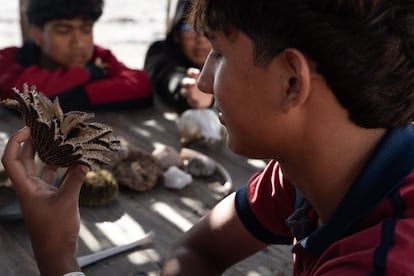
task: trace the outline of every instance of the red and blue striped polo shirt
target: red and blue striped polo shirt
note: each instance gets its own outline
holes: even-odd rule
[[[319,228],[315,227],[318,217],[313,209],[293,186],[284,178],[277,161],[271,161],[263,172],[254,176],[246,186],[236,192],[236,209],[241,220],[250,233],[260,240],[272,244],[293,244],[294,262],[294,275],[343,275],[347,274],[358,275],[414,275],[414,125],[407,127],[390,130],[382,140],[366,165],[331,217]]]

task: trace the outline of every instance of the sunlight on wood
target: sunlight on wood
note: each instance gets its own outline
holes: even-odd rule
[[[258,266],[256,269],[256,271],[248,271],[246,274],[246,276],[271,276],[275,275],[275,272],[270,270],[270,269],[264,266]],[[281,276],[286,274],[279,274],[280,273],[276,274]],[[289,275],[291,275],[290,273]]]
[[[248,271],[250,272],[247,272],[246,276],[263,276],[263,275],[257,272],[253,271]]]
[[[154,149],[154,151],[166,149],[165,148],[168,146],[165,144],[157,142],[153,142],[152,144]]]
[[[181,197],[181,202],[187,206],[191,209],[193,210],[197,210],[198,213],[205,213],[208,211],[205,206],[200,200],[196,200],[192,198],[186,197]]]
[[[97,228],[116,246],[126,244],[139,238],[146,233],[144,229],[128,214],[124,214],[120,219],[114,222],[105,222],[96,224]],[[130,262],[139,265],[147,263],[151,261],[148,255],[144,255],[139,252],[134,253],[130,254],[129,253],[128,258]],[[154,252],[152,255],[154,256],[159,255]],[[157,256],[158,260],[161,257]]]
[[[5,139],[6,140],[7,139],[8,141],[8,134],[6,132],[0,131],[0,137],[1,139]]]
[[[167,130],[162,126],[155,120],[148,120],[143,122],[143,125],[151,127],[158,130],[159,131],[164,132]]]
[[[130,130],[137,134],[142,136],[145,137],[151,137],[151,133],[149,131],[139,127],[133,126],[129,128],[131,129]]]
[[[108,222],[96,223],[97,228],[115,245],[120,245],[125,244],[134,240],[138,238],[146,232],[142,228],[129,214],[124,214],[121,218],[116,221],[112,222]]]
[[[157,262],[161,262],[161,258],[160,254],[158,254],[156,250],[150,249],[146,249],[145,252],[145,256],[139,249],[138,251],[129,253],[128,258],[128,260],[132,263],[136,265],[142,265],[156,261]]]
[[[164,112],[163,115],[164,118],[170,121],[176,121],[178,118],[178,114],[174,112]]]
[[[249,159],[248,158],[247,163],[254,167],[258,168],[259,169],[264,169],[266,165],[266,162],[262,160],[254,159]]]
[[[143,265],[147,263],[150,263],[154,261],[159,262],[161,261],[161,256],[158,254],[157,254],[155,250],[148,250],[148,248],[145,252],[145,255],[143,254],[138,250],[139,251],[129,253],[128,258],[128,260],[132,263],[136,265]],[[147,254],[150,251],[153,253],[149,255]]]
[[[152,204],[152,209],[169,222],[177,227],[184,232],[190,229],[193,225],[190,221],[185,218],[175,210],[169,206],[165,203],[161,202],[154,202],[156,203]]]
[[[79,237],[92,252],[94,252],[102,250],[102,247],[99,242],[94,236],[87,228],[82,222],[80,226]]]

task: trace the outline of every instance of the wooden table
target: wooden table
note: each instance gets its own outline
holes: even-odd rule
[[[205,181],[196,180],[193,184],[180,191],[170,190],[159,184],[148,192],[140,193],[121,189],[114,202],[102,207],[81,207],[81,227],[79,245],[79,255],[83,255],[131,242],[151,231],[155,233],[154,242],[144,248],[128,251],[83,268],[84,272],[89,276],[122,275],[158,275],[166,251],[170,243],[196,222],[225,195],[217,191]],[[130,143],[151,153],[156,144],[170,145],[180,151],[181,146],[175,122],[177,114],[156,101],[155,108],[130,112],[97,112],[95,121],[106,123],[113,127],[116,135],[123,137]],[[22,220],[0,221],[0,259],[1,275],[38,275],[37,267],[34,260],[29,239]],[[224,275],[292,275],[290,246],[271,246],[229,269]],[[254,163],[264,164],[263,162],[245,159],[230,152],[225,145],[207,145],[197,144],[190,147],[215,159],[231,174],[235,189],[244,184],[253,173],[262,168]],[[23,125],[19,117],[0,106],[0,132],[11,134]]]

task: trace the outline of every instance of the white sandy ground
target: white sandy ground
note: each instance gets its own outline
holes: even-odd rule
[[[150,43],[155,40],[162,39],[165,35],[167,19],[167,6],[170,1],[170,18],[174,11],[177,0],[105,0],[104,12],[102,16],[97,22],[95,26],[95,43],[112,50],[119,60],[130,67],[140,69],[142,68],[146,51]],[[0,0],[0,48],[11,46],[21,46],[21,37],[19,21],[19,0]]]

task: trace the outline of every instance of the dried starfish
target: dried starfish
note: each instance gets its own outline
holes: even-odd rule
[[[84,121],[94,117],[93,113],[74,111],[63,113],[57,96],[52,103],[43,93],[37,91],[33,85],[29,91],[28,84],[24,84],[22,93],[17,88],[13,88],[16,100],[2,100],[1,103],[18,110],[22,115],[25,124],[31,128],[31,136],[40,159],[47,164],[60,167],[67,167],[75,163],[82,163],[87,165],[92,168],[96,168],[96,164],[104,164],[108,165],[110,161],[109,157],[104,156],[104,152],[117,150],[119,146],[119,141],[113,134],[112,128],[106,125],[98,123],[88,123]]]

